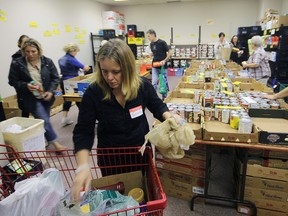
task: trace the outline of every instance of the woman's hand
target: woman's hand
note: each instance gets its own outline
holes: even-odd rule
[[[86,195],[89,191],[89,189],[91,180],[91,176],[90,169],[84,169],[77,173],[77,174],[74,180],[72,190],[72,197],[73,201],[77,202],[81,200],[80,193],[84,188]]]
[[[248,62],[244,61],[242,63],[243,68],[247,68],[247,63]]]
[[[268,99],[273,100],[277,99],[275,95],[270,95],[267,94],[263,95],[260,97]]]
[[[43,95],[43,100],[46,101],[50,101],[53,95],[51,92],[44,92]]]

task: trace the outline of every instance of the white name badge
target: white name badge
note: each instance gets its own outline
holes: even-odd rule
[[[134,108],[129,109],[130,115],[132,119],[136,118],[144,114],[143,113],[143,112],[141,104],[140,106],[138,106]]]

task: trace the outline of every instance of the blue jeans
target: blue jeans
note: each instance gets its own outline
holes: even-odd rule
[[[57,136],[53,129],[51,124],[50,121],[50,105],[46,104],[46,102],[39,100],[36,103],[36,108],[34,112],[32,114],[36,119],[40,119],[44,120],[45,135],[44,133],[44,135],[48,143],[51,143],[56,140]]]
[[[152,67],[152,84],[156,92],[157,90],[157,86],[159,78],[159,74],[161,73],[161,68],[156,68]],[[163,76],[166,86],[167,90],[168,93],[169,89],[169,88],[167,76],[167,69],[165,69]],[[162,97],[165,98],[166,98],[167,94],[163,94]]]

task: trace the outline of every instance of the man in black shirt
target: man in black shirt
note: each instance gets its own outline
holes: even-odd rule
[[[166,84],[167,90],[169,92],[169,88],[167,78],[167,62],[169,59],[172,53],[170,48],[165,41],[156,37],[156,33],[153,29],[149,29],[146,33],[147,33],[148,40],[151,42],[150,45],[151,50],[153,54],[152,69],[152,84],[155,90],[157,90],[157,85],[158,81],[160,72],[161,74],[161,68],[163,64],[165,69],[164,74],[164,79]],[[163,94],[162,97],[163,101],[166,98],[167,94]]]

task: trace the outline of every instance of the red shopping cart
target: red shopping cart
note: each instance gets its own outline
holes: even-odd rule
[[[96,148],[91,150],[89,157],[89,162],[91,169],[92,179],[98,179],[102,178],[101,169],[112,170],[121,173],[128,173],[137,170],[141,170],[144,190],[146,194],[147,201],[139,207],[131,208],[103,214],[104,215],[116,215],[123,214],[127,215],[128,212],[134,211],[134,215],[163,215],[163,211],[166,206],[166,196],[161,185],[152,157],[152,153],[151,148],[147,147],[142,158],[139,147],[125,147],[123,148],[98,149]],[[0,144],[0,147],[5,147],[8,152],[0,152],[0,201],[14,192],[14,187],[15,183],[22,180],[39,174],[43,172],[43,170],[50,168],[55,168],[59,170],[67,190],[72,187],[74,177],[77,166],[75,155],[73,150],[64,150],[61,155],[56,151],[48,150],[42,151],[17,152],[10,146]],[[106,155],[111,160],[117,161],[117,165],[111,165],[99,166],[97,163],[97,157],[99,154]],[[132,160],[137,162],[132,164],[128,162]]]

